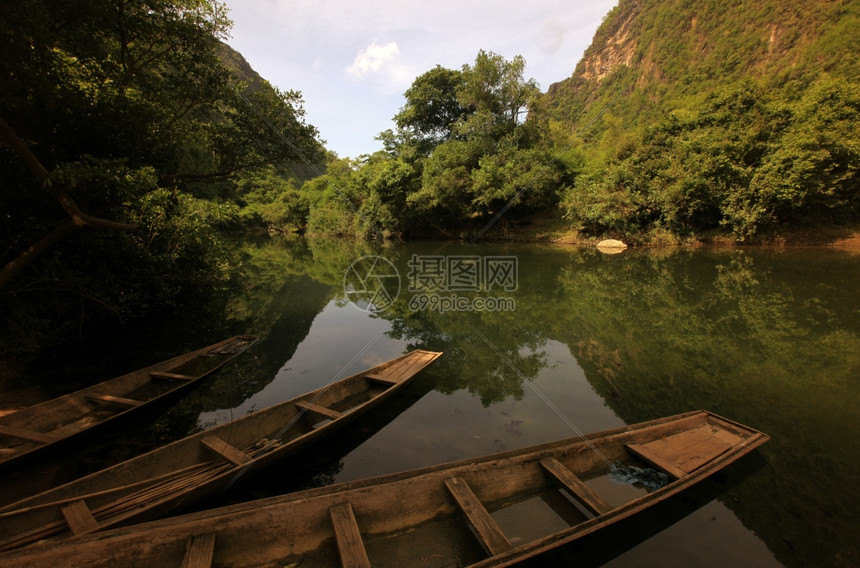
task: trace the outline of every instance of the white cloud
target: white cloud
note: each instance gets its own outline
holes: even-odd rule
[[[364,77],[371,73],[379,72],[385,64],[398,58],[400,54],[400,50],[395,42],[391,42],[385,45],[371,44],[357,54],[351,66],[346,71],[352,76],[359,79]]]
[[[346,69],[347,75],[354,80],[361,80],[369,82],[377,93],[388,96],[402,93],[412,82],[416,74],[415,69],[401,61],[400,50],[396,42],[390,42],[384,45],[372,43],[357,53],[351,66]]]
[[[379,148],[373,137],[390,125],[390,119],[404,103],[402,95],[416,77],[438,65],[454,69],[473,62],[479,49],[489,50],[508,58],[523,54],[528,64],[525,76],[535,78],[544,89],[556,81],[569,77],[605,14],[618,0],[481,0],[475,3],[456,0],[302,0],[226,0],[235,23],[231,45],[239,50],[257,71],[282,89],[298,89],[305,95],[308,122],[319,127],[330,148],[342,155],[354,156]]]

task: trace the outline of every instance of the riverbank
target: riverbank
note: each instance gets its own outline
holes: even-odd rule
[[[497,226],[483,233],[481,241],[543,242],[560,245],[593,246],[605,239],[619,239],[631,246],[662,247],[719,246],[724,247],[757,246],[771,247],[792,246],[823,246],[856,251],[860,251],[860,225],[840,226],[780,230],[740,240],[732,235],[717,231],[709,231],[683,236],[676,235],[664,230],[656,230],[636,235],[621,235],[612,233],[596,236],[582,234],[571,226],[570,222],[564,219],[560,211],[546,211],[515,221],[498,221]]]

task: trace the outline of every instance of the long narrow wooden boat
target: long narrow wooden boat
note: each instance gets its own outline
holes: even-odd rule
[[[178,395],[209,375],[240,354],[257,340],[252,336],[236,336],[148,367],[0,417],[0,469],[4,469],[77,437],[104,427],[156,403]]]
[[[696,411],[577,438],[412,471],[355,481],[158,521],[0,554],[0,568],[34,568],[59,564],[96,567],[262,566],[341,567],[457,566],[488,567],[509,566],[617,522],[684,490],[753,450],[769,439],[765,434],[705,411]],[[670,480],[660,488],[648,488],[639,483],[614,485],[607,470],[617,459],[626,468],[651,466]]]
[[[188,506],[223,489],[248,473],[249,469],[269,465],[344,425],[375,407],[401,389],[420,371],[437,359],[442,353],[415,350],[397,358],[298,397],[177,441],[142,455],[58,487],[0,508],[0,551],[10,550],[44,539],[60,539],[102,530],[160,516],[180,506]]]

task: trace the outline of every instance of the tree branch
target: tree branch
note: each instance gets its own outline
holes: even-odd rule
[[[50,176],[48,172],[36,157],[8,124],[0,116],[0,138],[7,143],[47,191],[56,198],[70,217],[69,221],[57,227],[23,252],[16,258],[7,264],[0,272],[0,291],[4,288],[20,271],[51,246],[79,227],[86,225],[120,231],[130,231],[138,229],[138,225],[117,222],[94,217],[83,212],[65,190],[52,186]]]
[[[25,165],[42,184],[46,184],[50,183],[50,175],[37,159],[2,117],[0,117],[0,137],[8,144],[24,163]]]
[[[139,225],[115,222],[91,216],[81,211],[77,204],[65,190],[52,185],[49,173],[9,125],[0,116],[0,137],[9,145],[48,192],[56,198],[75,224],[80,225],[87,225],[120,231],[132,231],[137,229]]]
[[[240,173],[250,169],[258,168],[272,164],[274,160],[264,159],[237,165],[227,170],[202,174],[176,172],[162,176],[159,180],[161,184],[166,185],[180,181],[214,182],[229,179]]]
[[[0,272],[0,290],[1,290],[28,265],[40,255],[49,247],[60,240],[78,229],[81,225],[76,224],[73,220],[69,220],[57,227],[34,244],[29,247],[16,258],[7,264]]]

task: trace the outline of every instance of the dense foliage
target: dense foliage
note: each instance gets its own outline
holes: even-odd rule
[[[537,123],[526,119],[541,103],[538,85],[524,76],[526,62],[519,55],[510,61],[495,53],[480,51],[473,65],[465,65],[458,71],[438,66],[419,76],[405,94],[406,104],[394,118],[398,130],[379,134],[385,150],[354,160],[332,159],[326,176],[306,182],[296,198],[308,203],[307,232],[316,235],[358,235],[370,238],[385,238],[395,235],[465,237],[477,231],[504,210],[506,223],[534,211],[556,206],[566,171],[562,162],[554,158],[550,142]]]
[[[851,1],[726,3],[715,0],[670,2],[623,0],[608,14],[572,78],[550,87],[543,116],[552,131],[561,132],[571,127],[580,137],[566,144],[585,155],[586,166],[562,199],[564,211],[577,229],[589,234],[616,234],[639,240],[716,233],[742,240],[786,231],[855,224],[860,216],[858,174],[860,151],[857,140],[860,81],[860,38],[849,31],[860,26],[860,4]]]
[[[215,230],[234,221],[242,195],[241,177],[265,174],[266,168],[298,160],[296,150],[313,157],[320,151],[315,129],[304,123],[299,92],[282,92],[264,82],[244,84],[221,62],[222,41],[230,27],[223,4],[199,0],[51,2],[12,0],[0,4],[0,80],[4,86],[0,101],[0,130],[5,143],[0,149],[0,171],[6,191],[0,192],[0,301],[4,337],[20,341],[32,332],[35,342],[45,342],[45,330],[53,326],[58,335],[109,314],[125,317],[169,309],[185,298],[223,285],[228,262]]]
[[[846,81],[823,79],[812,86],[798,102],[789,103],[748,81],[709,94],[698,112],[674,112],[620,148],[605,165],[583,173],[565,196],[564,205],[569,217],[586,232],[638,235],[644,232],[664,230],[677,236],[713,229],[727,229],[739,239],[787,227],[810,228],[831,224],[844,224],[856,219],[860,208],[858,173],[860,166],[860,144],[855,135],[860,113],[860,96]]]

